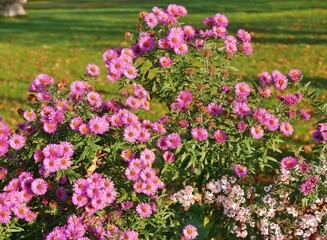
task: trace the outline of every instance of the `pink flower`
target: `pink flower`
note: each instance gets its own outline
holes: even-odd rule
[[[142,51],[152,51],[154,47],[154,41],[151,37],[147,36],[143,36],[145,37],[140,37],[139,42],[138,41],[139,45],[139,46]]]
[[[287,170],[289,170],[295,167],[297,163],[296,159],[292,157],[288,156],[289,157],[284,157],[281,161],[281,167]]]
[[[141,203],[139,204],[138,204],[136,208],[136,212],[142,217],[144,218],[148,217],[152,215],[152,209],[150,205],[146,203]]]
[[[45,122],[43,126],[44,133],[45,132],[49,134],[51,134],[57,131],[57,124],[55,123],[49,122]]]
[[[171,48],[176,48],[180,46],[184,43],[184,39],[182,34],[178,34],[170,32],[167,37],[167,39],[168,43]]]
[[[132,143],[136,141],[139,137],[139,130],[135,127],[131,125],[130,125],[126,127],[124,131],[124,139],[127,141]]]
[[[243,45],[243,50],[245,54],[245,55],[250,56],[248,55],[252,55],[253,51],[253,48],[250,42],[243,42],[242,47]]]
[[[83,95],[83,94],[87,89],[86,85],[84,81],[74,81],[70,86],[70,93],[73,95]]]
[[[308,120],[306,121],[310,120],[311,117],[310,114],[307,113],[304,109],[300,109],[299,111],[301,116],[306,120]]]
[[[170,66],[173,62],[173,60],[168,57],[163,56],[163,58],[162,56],[159,60],[160,64],[162,67],[166,67]]]
[[[156,156],[155,155],[154,151],[150,149],[145,148],[145,150],[144,148],[140,154],[140,159],[143,160],[144,163],[153,163],[155,159]]]
[[[239,29],[237,32],[238,37],[243,41],[241,42],[249,42],[251,41],[251,37],[249,33],[243,29]]]
[[[248,84],[244,82],[240,82],[235,85],[235,91],[236,95],[242,97],[246,97],[250,94],[251,90],[250,86]]]
[[[24,116],[25,119],[29,122],[36,120],[36,118],[37,118],[35,113],[34,110],[29,110],[31,111],[25,111],[23,116]]]
[[[165,161],[169,163],[172,163],[174,161],[175,157],[174,158],[174,153],[170,152],[171,151],[166,151],[166,153],[165,151],[163,155],[164,161]]]
[[[276,89],[281,90],[283,90],[287,88],[288,83],[288,79],[282,74],[277,70],[275,70],[272,72],[272,76],[275,84]]]
[[[157,144],[158,147],[162,150],[166,150],[171,147],[169,139],[165,136],[160,136],[162,137],[159,137]]]
[[[265,85],[270,85],[272,83],[272,79],[271,75],[267,72],[262,72],[259,76],[259,78],[262,84]]]
[[[177,54],[181,55],[185,55],[188,51],[188,45],[184,43],[179,46],[174,48],[174,52]]]
[[[167,49],[171,46],[170,45],[167,38],[162,38],[158,40],[158,45],[159,49]]]
[[[226,136],[225,132],[221,130],[216,130],[213,135],[215,140],[220,143],[224,143],[225,142],[227,137]]]
[[[217,26],[219,26],[226,27],[228,24],[228,19],[225,15],[218,13],[215,15],[214,15],[213,19],[215,22]]]
[[[66,200],[67,195],[66,191],[64,187],[59,187],[56,191],[56,196],[59,201],[63,201]]]
[[[226,53],[229,55],[230,55],[237,52],[237,45],[235,43],[231,43],[227,42],[228,43],[224,43],[226,49]]]
[[[5,224],[9,222],[10,222],[11,218],[11,216],[10,211],[6,209],[1,206],[0,209],[0,223]]]
[[[43,195],[47,192],[48,186],[47,182],[44,179],[38,178],[34,180],[31,185],[31,189],[35,195]]]
[[[123,72],[125,76],[129,79],[135,79],[138,75],[138,71],[134,66],[130,65],[131,66],[127,66],[125,71]]]
[[[192,226],[194,225],[189,224],[187,225],[183,228],[183,233],[184,237],[188,240],[191,239],[195,239],[198,235],[198,233],[196,227]]]
[[[282,133],[286,136],[288,136],[292,134],[293,132],[293,126],[288,122],[284,122],[280,124],[280,129]]]
[[[258,139],[262,138],[264,134],[264,132],[261,127],[262,126],[255,126],[257,127],[252,127],[251,129],[251,133],[253,137],[253,138]]]
[[[197,140],[202,141],[206,140],[208,137],[208,132],[205,128],[197,127],[191,130],[192,137]]]
[[[9,140],[9,143],[10,147],[16,150],[18,150],[22,149],[25,145],[26,140],[25,139],[22,135],[16,134],[14,134],[14,136],[13,134]]]
[[[203,48],[205,44],[205,41],[202,39],[196,39],[194,43],[195,48],[198,50],[204,49]]]
[[[235,173],[240,177],[243,177],[247,175],[247,169],[246,167],[242,165],[236,164],[234,168]]]
[[[112,73],[116,76],[119,76],[124,72],[126,64],[123,60],[123,58],[119,57],[118,58],[112,59],[109,65],[110,74],[111,73]],[[109,71],[108,74],[109,76]]]
[[[182,141],[182,140],[179,134],[177,133],[172,133],[167,136],[167,137],[170,144],[171,149],[172,148],[176,148],[180,146]]]
[[[206,17],[203,22],[205,26],[209,27],[213,27],[216,23],[214,21],[213,17]]]
[[[293,69],[289,71],[288,75],[292,80],[293,82],[297,82],[300,78],[302,73],[301,72],[301,71],[297,69]]]
[[[189,25],[185,25],[183,28],[183,30],[188,40],[193,39],[193,38],[196,34],[196,33],[195,29],[191,26]]]
[[[153,13],[148,13],[144,18],[144,19],[146,23],[149,28],[153,28],[157,26],[158,24],[158,20],[157,16]]]
[[[88,124],[92,133],[97,134],[103,134],[109,130],[109,124],[104,117],[94,117],[90,119],[89,124]]]
[[[78,207],[82,207],[86,205],[88,201],[88,199],[86,195],[82,193],[80,193],[74,192],[72,196],[72,203]]]
[[[251,110],[247,103],[239,102],[234,102],[233,112],[237,114],[242,117],[250,114],[251,112]]]
[[[222,106],[217,104],[213,102],[211,103],[207,106],[207,108],[208,112],[212,115],[217,115],[221,114],[222,110],[223,110]]]
[[[59,144],[60,149],[61,148],[60,152],[62,152],[63,156],[69,158],[74,154],[74,147],[70,142],[64,141]]]
[[[89,92],[87,95],[87,99],[90,105],[93,106],[99,107],[101,105],[102,101],[101,95],[99,93],[95,92],[91,91],[93,92]]]
[[[244,121],[240,121],[237,126],[239,132],[244,132],[245,131],[247,126],[245,122]]]
[[[107,50],[106,50],[103,55],[103,60],[106,64],[111,62],[114,59],[118,57],[118,53],[115,51],[111,49]]]
[[[88,74],[94,77],[97,77],[100,73],[100,67],[95,64],[88,64],[86,68]]]
[[[279,119],[273,116],[268,116],[268,118],[264,123],[268,130],[271,131],[276,131],[279,127]]]
[[[78,131],[80,126],[83,122],[83,119],[82,118],[78,116],[79,117],[74,117],[71,121],[70,125],[71,129],[76,130],[74,131]]]
[[[283,100],[286,105],[291,106],[296,106],[298,103],[300,99],[299,98],[298,99],[296,95],[292,94],[287,94],[284,98]]]
[[[183,106],[189,105],[191,102],[193,98],[192,93],[190,91],[184,90],[180,92],[177,98],[177,102],[181,104]]]

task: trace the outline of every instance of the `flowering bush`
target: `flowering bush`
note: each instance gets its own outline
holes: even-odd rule
[[[67,86],[67,82],[55,83],[54,79],[46,74],[39,74],[28,89],[30,109],[18,111],[24,120],[13,133],[4,122],[0,121],[0,152],[1,162],[0,175],[2,191],[0,195],[0,230],[2,239],[118,239],[216,239],[229,237],[277,239],[305,238],[326,234],[326,147],[327,122],[322,119],[312,137],[317,144],[313,152],[307,155],[292,140],[295,123],[310,120],[308,105],[315,106],[320,115],[326,117],[326,105],[314,100],[315,93],[308,93],[308,84],[303,85],[301,72],[293,68],[287,76],[276,70],[261,73],[258,79],[250,83],[245,82],[232,63],[239,55],[252,55],[251,35],[243,29],[237,30],[237,36],[229,35],[227,17],[219,13],[204,20],[205,30],[179,23],[179,18],[188,14],[185,7],[172,4],[166,9],[154,7],[150,13],[140,12],[139,35],[125,34],[132,42],[131,48],[107,50],[103,55],[108,81],[117,83],[123,91],[121,96],[107,101],[91,84],[100,75],[100,68],[94,64],[87,65],[85,76]],[[167,107],[167,113],[155,121],[145,118],[143,112],[149,110],[152,99],[156,99]]]

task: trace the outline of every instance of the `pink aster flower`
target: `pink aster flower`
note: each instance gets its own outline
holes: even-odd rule
[[[160,136],[162,137],[159,137],[157,144],[158,147],[162,150],[166,150],[171,147],[169,139],[165,136]]]
[[[140,38],[138,43],[141,50],[144,51],[152,51],[154,47],[154,41],[151,37],[147,36],[145,36]]]
[[[125,171],[125,174],[128,180],[133,181],[137,181],[140,177],[140,168],[138,168],[131,166],[132,167],[127,167]]]
[[[132,240],[138,240],[139,238],[137,237],[140,235],[136,232],[131,230],[127,230],[120,236],[119,240],[127,240],[125,239]]]
[[[192,93],[190,91],[184,90],[180,92],[177,98],[177,102],[181,104],[183,106],[189,105],[191,102],[193,98]]]
[[[97,134],[103,134],[109,130],[109,124],[104,117],[94,117],[92,118],[91,118],[88,124],[92,133]]]
[[[219,26],[214,26],[212,29],[214,36],[220,37],[221,38],[225,37],[227,31],[225,27]]]
[[[47,182],[44,179],[38,178],[34,180],[31,185],[31,189],[35,195],[43,195],[47,192],[48,186]]]
[[[151,137],[150,133],[146,128],[140,127],[139,130],[139,135],[137,140],[140,142],[147,142],[150,138]]]
[[[217,26],[219,26],[226,27],[228,24],[228,19],[225,15],[218,13],[215,15],[214,15],[213,19],[215,22]]]
[[[184,27],[183,25],[183,30],[185,34],[185,35],[189,41],[190,40],[194,38],[193,37],[197,34],[196,33],[195,29],[191,26],[189,25],[185,25]]]
[[[174,52],[177,54],[181,55],[185,55],[188,51],[188,45],[185,43],[184,43],[179,46],[174,48]]]
[[[37,99],[41,102],[47,102],[51,100],[52,98],[52,97],[51,93],[45,91],[43,92],[39,92],[37,95]]]
[[[295,167],[297,163],[296,159],[292,157],[288,156],[289,157],[284,157],[281,161],[281,167],[285,169],[285,170],[289,170]]]
[[[268,130],[271,131],[276,131],[279,127],[279,119],[271,115],[272,116],[268,116],[268,118],[264,123]]]
[[[88,124],[83,123],[79,126],[78,131],[81,133],[79,134],[85,135],[91,133],[91,130]]]
[[[226,141],[227,137],[224,131],[220,130],[216,130],[213,135],[215,140],[220,143],[224,143]]]
[[[173,153],[169,151],[165,151],[163,155],[164,162],[165,161],[169,163],[172,163],[173,162],[175,158],[174,153]]]
[[[262,72],[259,76],[259,78],[262,84],[264,85],[268,85],[272,84],[272,79],[271,75],[267,72]]]
[[[248,55],[246,56],[252,55],[253,51],[253,48],[250,42],[243,42],[242,46],[243,48],[243,52],[244,50],[245,55]]]
[[[161,66],[165,68],[166,67],[170,66],[173,62],[173,60],[168,57],[163,56],[163,58],[162,56],[159,60]]]
[[[247,103],[241,102],[234,102],[233,112],[237,114],[242,117],[243,117],[250,114],[251,112],[251,110]]]
[[[161,49],[168,49],[170,46],[167,38],[162,38],[158,40],[158,48]]]
[[[138,71],[134,66],[130,65],[128,66],[127,66],[124,72],[123,72],[126,78],[131,79],[135,79],[138,75]]]
[[[197,140],[202,141],[206,140],[208,137],[208,132],[205,128],[197,127],[191,130],[192,137]]]
[[[203,39],[196,39],[194,43],[195,48],[198,50],[202,50],[204,48],[205,42]]]
[[[81,193],[78,193],[74,192],[72,196],[72,203],[78,207],[82,207],[86,205],[88,201],[88,199],[86,195]]]
[[[246,130],[247,126],[245,122],[244,121],[240,121],[237,126],[239,132],[244,132]]]
[[[146,23],[149,28],[153,28],[157,26],[158,24],[158,20],[157,16],[153,13],[148,13],[144,18],[144,19]]]
[[[251,127],[251,133],[254,139],[259,139],[263,137],[264,133],[263,128],[262,130],[261,126],[257,125],[259,126],[253,127]]]
[[[179,134],[177,133],[172,133],[167,136],[167,137],[170,144],[171,149],[172,148],[176,148],[180,146],[182,141],[182,140]]]
[[[297,69],[293,69],[289,71],[288,75],[292,80],[293,82],[297,82],[300,78],[302,73],[301,72],[301,71]]]
[[[189,240],[191,239],[195,239],[198,235],[198,233],[196,227],[192,226],[194,225],[189,224],[187,225],[183,228],[183,234],[185,238],[185,239]]]
[[[122,72],[114,73],[109,70],[107,74],[107,80],[110,82],[117,82],[120,78],[122,74]]]
[[[131,125],[127,126],[124,130],[124,138],[127,142],[131,142],[132,143],[136,141],[138,139],[139,135],[139,130],[135,127]]]
[[[213,18],[214,17],[206,17],[203,22],[204,25],[208,27],[212,27],[217,24],[215,22]]]
[[[251,40],[251,36],[248,32],[243,29],[239,29],[237,32],[238,37],[243,41],[241,42],[250,42]]]
[[[231,43],[227,42],[228,43],[224,43],[226,50],[227,55],[229,55],[233,54],[237,52],[237,45],[235,43]]]
[[[276,70],[275,69],[272,73],[273,78],[275,85],[276,89],[281,90],[283,90],[287,88],[288,83],[288,79],[282,74],[278,71]]]
[[[29,110],[31,111],[25,111],[23,117],[24,115],[25,120],[29,122],[36,120],[36,118],[37,118],[35,113],[34,110]]]
[[[63,156],[69,158],[74,154],[74,147],[70,142],[64,141],[59,144],[59,146],[61,149],[60,153],[61,151],[63,155]]]
[[[291,106],[296,106],[298,103],[300,99],[298,99],[296,95],[292,94],[287,94],[283,99],[283,101],[286,105]]]
[[[293,126],[288,122],[284,122],[280,124],[280,131],[286,136],[290,136],[293,132]]]
[[[148,217],[152,215],[152,209],[150,205],[146,203],[141,203],[139,204],[138,204],[136,208],[136,212],[142,217],[144,218]]]
[[[119,76],[124,72],[126,64],[121,57],[119,57],[114,59],[110,62],[109,67],[110,72],[118,76]]]
[[[212,115],[217,115],[221,114],[222,110],[223,110],[222,106],[217,104],[213,102],[211,103],[207,106],[207,108],[208,112]]]
[[[77,116],[79,117],[74,117],[71,121],[70,126],[72,130],[78,131],[80,126],[84,121],[83,121],[82,117]]]
[[[8,137],[2,134],[0,134],[0,157],[5,155],[8,151],[9,147]]]
[[[22,135],[16,134],[14,134],[14,136],[13,134],[9,140],[9,143],[10,147],[16,150],[18,150],[22,149],[25,145],[26,140],[25,139]]]
[[[107,63],[106,64],[111,62],[114,59],[118,57],[118,53],[115,51],[111,49],[107,50],[106,50],[103,55],[103,61]]]
[[[83,94],[87,89],[86,83],[83,81],[74,81],[70,86],[70,93],[74,95],[83,95]]]
[[[272,93],[272,89],[270,87],[266,86],[261,86],[259,89],[259,93],[261,97],[266,98],[267,98],[271,97]]]
[[[184,38],[183,34],[178,34],[170,32],[167,37],[167,39],[168,43],[171,48],[176,48],[180,46],[184,43]]]
[[[93,92],[89,92],[86,97],[87,97],[87,99],[90,105],[93,106],[99,107],[101,105],[102,101],[101,95],[99,93],[95,92],[91,91]]]
[[[52,122],[46,122],[43,124],[43,128],[44,132],[45,132],[49,134],[51,134],[57,131],[57,124]]]
[[[250,94],[251,90],[250,86],[248,84],[244,82],[240,82],[235,85],[235,91],[236,95],[242,97],[246,97]]]
[[[234,168],[235,173],[240,177],[243,177],[247,175],[247,169],[246,167],[242,165],[236,164]]]
[[[0,223],[4,224],[9,223],[11,219],[11,215],[9,210],[0,206]]]
[[[87,73],[90,75],[94,77],[97,77],[100,73],[100,67],[95,64],[88,64],[86,68]]]
[[[61,157],[57,159],[58,169],[65,170],[69,168],[73,163],[72,162],[69,158],[65,157]]]

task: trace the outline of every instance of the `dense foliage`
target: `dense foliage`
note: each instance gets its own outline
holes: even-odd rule
[[[150,13],[140,12],[140,23],[137,27],[140,32],[137,36],[127,32],[124,36],[132,41],[131,48],[107,50],[103,55],[108,82],[118,82],[123,94],[107,101],[92,85],[100,73],[100,67],[94,64],[87,65],[85,76],[67,86],[67,82],[57,82],[46,74],[39,74],[28,88],[30,109],[18,111],[24,120],[13,133],[2,120],[0,126],[1,187],[0,204],[1,239],[169,239],[254,238],[280,239],[305,238],[326,234],[326,156],[327,126],[326,119],[319,122],[312,136],[317,145],[311,154],[303,154],[302,147],[292,140],[295,124],[309,122],[313,106],[318,117],[325,118],[327,105],[315,100],[316,93],[308,90],[309,84],[303,84],[301,70],[291,69],[287,76],[277,70],[262,73],[250,83],[242,81],[242,76],[231,63],[243,55],[252,55],[251,35],[241,28],[234,37],[227,32],[228,18],[220,13],[204,19],[205,29],[196,29],[178,21],[188,13],[185,7],[172,4],[166,9],[154,7]],[[149,111],[153,98],[167,106],[167,113],[155,121],[146,119],[144,112]]]

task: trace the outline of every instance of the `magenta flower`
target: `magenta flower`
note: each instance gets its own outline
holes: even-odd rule
[[[18,150],[22,149],[25,145],[26,140],[25,139],[22,135],[16,134],[14,134],[14,136],[13,134],[9,140],[9,143],[10,147],[16,150]]]
[[[217,26],[219,26],[226,27],[228,24],[228,19],[225,15],[218,13],[214,15],[213,19],[215,22]]]
[[[213,102],[211,103],[207,106],[207,108],[208,112],[212,115],[217,115],[221,114],[222,110],[223,110],[222,106],[217,104]]]
[[[151,37],[147,36],[143,36],[145,37],[140,37],[139,42],[138,41],[139,45],[139,46],[142,51],[152,51],[154,47],[154,41]]]
[[[138,75],[138,71],[134,66],[130,65],[129,67],[128,65],[123,73],[124,74],[126,78],[131,79],[135,79]]]
[[[88,64],[86,68],[87,73],[90,75],[94,77],[97,77],[100,73],[100,67],[95,64]]]
[[[180,146],[182,141],[182,140],[179,134],[177,133],[172,133],[167,136],[168,140],[170,143],[170,147],[172,148],[176,148]]]
[[[171,147],[171,145],[169,140],[166,136],[163,136],[159,137],[157,144],[158,147],[162,150],[166,150]]]
[[[215,140],[220,143],[224,143],[226,141],[227,137],[224,131],[220,130],[216,130],[213,134]]]
[[[268,116],[268,118],[264,123],[268,130],[271,131],[276,131],[279,127],[279,119],[273,116]]]
[[[276,89],[281,90],[283,90],[287,88],[288,84],[288,79],[282,74],[278,71],[276,70],[275,69],[272,73],[273,78],[275,85]]]
[[[153,13],[148,13],[144,18],[144,19],[146,23],[149,28],[153,28],[157,26],[158,24],[158,20],[157,16]]]
[[[9,222],[10,222],[11,218],[11,215],[9,210],[5,208],[4,209],[1,205],[0,210],[0,223],[5,224]]]
[[[159,60],[161,66],[165,68],[166,67],[170,66],[173,62],[173,60],[168,57],[163,56],[163,58],[162,56]]]
[[[190,91],[184,90],[182,91],[181,91],[177,97],[177,102],[181,104],[182,106],[186,106],[190,104],[193,98],[192,93]]]
[[[86,205],[88,203],[88,199],[86,195],[87,194],[74,192],[72,196],[72,203],[78,207],[82,207]]]
[[[297,69],[293,69],[289,71],[288,75],[292,80],[293,82],[297,82],[300,78],[302,73],[301,72],[301,71]]]
[[[198,50],[200,50],[204,48],[205,42],[203,39],[196,39],[194,43],[195,48]]]
[[[240,121],[237,126],[239,132],[244,132],[246,130],[247,126],[245,122],[244,121]]]
[[[132,143],[136,141],[139,137],[139,130],[135,127],[131,125],[130,125],[126,127],[124,131],[124,138],[127,142],[131,142]]]
[[[152,208],[149,204],[145,203],[141,203],[139,204],[138,204],[136,208],[136,212],[142,217],[144,218],[148,217],[152,215]]]
[[[234,106],[233,109],[234,113],[238,114],[241,117],[245,116],[250,114],[251,110],[247,103],[239,102],[234,102]]]
[[[102,101],[101,95],[99,93],[95,92],[91,91],[93,92],[89,92],[86,97],[87,97],[87,99],[90,105],[93,106],[99,107],[101,105]]]
[[[289,170],[293,168],[294,168],[297,163],[296,159],[292,157],[288,156],[289,157],[284,157],[281,161],[281,167],[287,170]]]
[[[74,131],[78,131],[80,126],[83,122],[83,121],[82,117],[77,116],[79,117],[74,117],[71,121],[70,125],[71,129],[76,130]]]
[[[185,25],[183,28],[183,30],[188,40],[194,39],[193,38],[196,34],[196,33],[195,29],[191,26],[189,25]]]
[[[259,76],[259,78],[262,84],[264,85],[268,85],[272,84],[272,79],[271,75],[267,72],[262,72]]]
[[[194,239],[198,236],[198,233],[196,227],[192,226],[194,225],[189,224],[187,225],[183,228],[183,234],[184,236],[187,240]]]
[[[44,179],[38,178],[34,180],[31,185],[31,189],[35,195],[43,195],[47,192],[48,186],[47,182]]]
[[[103,55],[103,60],[106,64],[110,63],[113,59],[117,58],[118,56],[117,52],[111,49],[107,50],[106,50]]]
[[[263,137],[264,133],[263,128],[262,130],[261,126],[257,125],[259,126],[253,127],[251,127],[251,133],[254,139],[259,139]]]
[[[304,109],[300,109],[299,111],[301,116],[306,120],[308,120],[306,121],[310,120],[311,117],[310,114],[307,113]]]
[[[103,134],[109,130],[109,124],[104,117],[94,117],[90,119],[89,124],[88,124],[92,133],[97,134]]]
[[[292,94],[287,94],[284,98],[283,100],[286,105],[291,106],[296,106],[298,103],[300,99],[298,99],[296,95]]]
[[[35,118],[37,118],[35,113],[34,110],[29,110],[31,111],[25,111],[23,117],[24,115],[25,120],[29,122],[31,122],[35,120],[37,119]]]
[[[59,187],[56,191],[56,196],[58,200],[58,201],[62,201],[66,200],[67,195],[66,191],[64,187]]]
[[[253,51],[253,48],[250,42],[243,42],[242,47],[243,45],[243,50],[245,54],[245,55],[250,56],[248,55],[252,55]]]
[[[208,132],[205,128],[201,127],[196,127],[191,130],[192,137],[197,140],[202,141],[206,140],[208,137]]]
[[[109,65],[110,74],[111,73],[112,73],[116,76],[120,76],[123,72],[125,69],[126,64],[121,57],[117,57],[119,58],[112,59]],[[108,73],[109,75],[109,72]]]
[[[234,172],[240,177],[243,177],[247,175],[247,169],[246,167],[242,165],[236,164],[234,168]]]
[[[251,36],[247,31],[243,29],[239,29],[237,32],[237,36],[241,39],[242,42],[250,42],[251,40]]]
[[[150,149],[145,148],[145,150],[144,148],[140,154],[140,159],[146,162],[148,162],[153,163],[155,159],[156,156],[155,155],[154,151]]]
[[[251,90],[250,86],[248,84],[244,82],[240,82],[235,85],[235,91],[236,95],[242,97],[246,97],[250,94]]]
[[[70,86],[70,93],[73,95],[83,95],[83,93],[87,90],[86,83],[83,81],[74,81]]]
[[[169,162],[167,163],[172,163],[175,159],[174,153],[170,152],[171,151],[166,151],[165,153],[164,151],[163,157],[164,161]]]
[[[292,134],[293,132],[293,126],[288,122],[284,122],[280,124],[280,131],[286,136],[288,136]]]
[[[179,55],[185,55],[188,51],[188,45],[184,43],[179,46],[177,47],[174,47],[174,52]]]
[[[227,31],[225,27],[221,26],[214,26],[212,29],[213,35],[221,38],[225,37]]]

